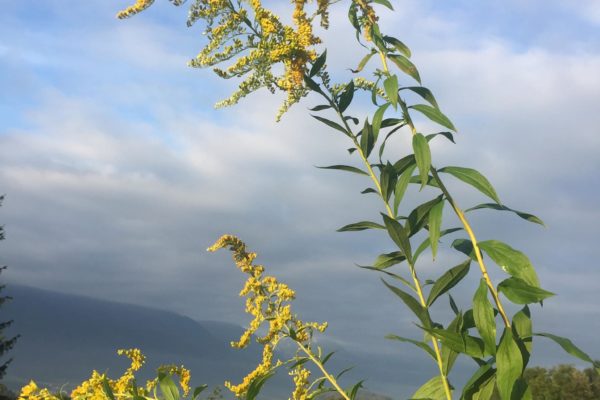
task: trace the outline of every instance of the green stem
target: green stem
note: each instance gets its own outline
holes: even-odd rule
[[[340,395],[346,400],[350,400],[349,396],[346,393],[339,385],[334,377],[330,374],[327,371],[319,359],[313,354],[311,350],[298,341],[294,341],[298,346],[308,357],[320,370],[325,378],[326,378]]]

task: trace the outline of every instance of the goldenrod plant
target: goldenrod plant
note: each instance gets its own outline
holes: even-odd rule
[[[260,0],[190,0],[188,26],[202,21],[208,42],[189,64],[193,67],[212,67],[221,78],[241,78],[239,89],[216,106],[229,106],[262,87],[272,92],[283,91],[287,96],[276,118],[280,118],[291,106],[310,94],[322,100],[311,109],[311,116],[348,140],[348,154],[362,166],[336,164],[322,168],[358,174],[370,184],[362,193],[380,198],[382,212],[370,220],[354,222],[340,228],[341,232],[378,230],[395,245],[364,268],[381,274],[383,283],[414,315],[418,339],[389,335],[393,339],[416,346],[436,365],[437,373],[432,377],[423,377],[423,384],[410,399],[453,400],[487,400],[498,397],[502,400],[532,399],[531,391],[522,376],[530,358],[534,339],[545,338],[555,342],[568,353],[600,370],[600,365],[566,338],[533,330],[531,309],[554,295],[543,289],[533,264],[525,254],[506,243],[494,239],[479,240],[468,214],[481,210],[510,212],[529,222],[544,226],[541,219],[532,214],[516,210],[503,203],[489,180],[475,169],[459,166],[438,166],[434,163],[429,143],[433,140],[453,142],[457,131],[453,123],[443,112],[431,90],[422,85],[419,71],[411,60],[411,50],[399,39],[380,29],[378,13],[394,11],[390,0],[291,0],[289,24]],[[240,384],[225,384],[239,398],[254,399],[275,368],[287,366],[296,384],[292,399],[309,399],[324,390],[334,390],[345,399],[354,399],[360,383],[349,389],[342,388],[324,365],[328,358],[310,341],[314,332],[326,329],[323,325],[302,322],[291,311],[292,290],[272,277],[265,276],[263,267],[252,264],[255,256],[236,237],[224,236],[210,250],[229,246],[240,269],[249,276],[241,295],[246,297],[246,310],[253,318],[247,331],[233,347],[245,347],[253,335],[263,347],[263,360]],[[331,7],[346,7],[349,22],[355,34],[346,39],[358,41],[364,53],[352,70],[354,77],[346,82],[332,82],[337,73],[328,70],[326,44],[315,34],[318,23],[325,29],[343,21],[329,21]],[[464,255],[464,261],[447,269],[433,281],[424,281],[418,275],[427,251],[439,266],[444,262],[437,258],[441,237],[452,238],[450,248]],[[463,208],[448,188],[447,179],[457,179],[490,199],[486,202]],[[480,281],[473,289],[472,302],[461,307],[453,299],[450,292],[470,271],[472,263],[478,270]],[[459,355],[473,361],[473,374],[461,389],[452,384],[453,368]],[[295,342],[299,351],[290,361],[273,361],[275,348],[283,339]],[[398,159],[390,156],[386,145],[391,137],[409,136],[412,144],[403,149],[405,155]],[[137,0],[133,5],[117,14],[120,19],[130,17],[151,6],[154,0]],[[410,210],[405,199],[414,189],[432,197]],[[442,306],[442,296],[449,298],[448,317],[442,321],[433,320],[431,310]],[[488,272],[490,265],[497,265],[505,276],[501,282],[493,282]],[[445,209],[457,217],[460,226],[447,228],[443,217]],[[440,127],[430,131],[415,123],[418,114]],[[361,96],[372,104],[365,117],[364,100],[359,108],[355,102]],[[311,381],[309,364],[319,370],[319,377]],[[265,336],[258,334],[261,324],[269,325]],[[512,315],[508,303],[518,306],[520,310]],[[170,0],[174,5],[181,6],[185,0]],[[409,98],[420,98],[418,103],[408,102]]]

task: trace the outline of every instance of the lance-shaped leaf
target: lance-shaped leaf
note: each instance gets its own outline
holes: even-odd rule
[[[381,254],[375,260],[372,266],[378,269],[383,269],[388,268],[399,263],[403,262],[406,258],[403,253],[399,251],[394,252]]]
[[[473,261],[477,261],[477,259],[474,252],[472,242],[468,239],[456,239],[452,242],[451,247],[452,247],[466,255],[470,257]]]
[[[446,399],[445,391],[443,383],[441,377],[438,375],[429,380],[424,384],[412,395],[411,400],[442,400]]]
[[[356,231],[360,231],[370,229],[387,229],[382,225],[374,222],[368,221],[360,221],[358,222],[346,225],[338,229],[337,232]]]
[[[565,351],[569,354],[584,361],[591,363],[594,367],[599,374],[600,372],[600,362],[594,361],[590,356],[575,345],[574,345],[570,339],[562,337],[548,333],[534,333],[533,335],[547,338],[552,340],[556,343]]]
[[[388,36],[384,36],[383,39],[388,43],[395,47],[397,51],[401,53],[405,56],[409,58],[411,57],[411,53],[409,48],[402,42],[396,38],[394,37]]]
[[[404,229],[400,223],[396,220],[382,213],[383,220],[387,230],[390,237],[403,252],[409,264],[412,265],[412,253],[411,248],[410,241]]]
[[[453,331],[436,328],[432,329],[424,329],[430,334],[441,340],[442,344],[447,346],[458,353],[464,353],[472,357],[483,358],[490,354],[486,352],[484,342],[479,338],[462,333],[453,332]]]
[[[471,377],[467,382],[463,388],[461,396],[461,400],[478,400],[476,394],[480,392],[487,382],[494,378],[495,370],[490,363],[486,363],[479,368]]]
[[[396,181],[396,185],[394,191],[394,202],[393,206],[394,210],[394,214],[397,214],[399,206],[403,198],[410,181],[412,174],[416,167],[416,164],[411,164],[403,171]]]
[[[515,277],[511,277],[501,282],[498,286],[498,290],[502,293],[511,301],[516,304],[528,304],[540,302],[545,299],[554,295],[554,293],[545,290],[539,287],[531,286],[523,280]]]
[[[429,237],[431,245],[433,260],[435,260],[437,253],[438,245],[440,234],[442,219],[443,209],[445,202],[442,198],[439,202],[434,205],[429,212],[428,217],[429,233]]]
[[[412,137],[412,145],[414,153],[417,166],[419,170],[419,174],[421,179],[421,190],[427,183],[427,182],[431,165],[431,154],[429,146],[427,140],[422,134],[418,133]]]
[[[479,287],[474,296],[473,301],[473,318],[478,331],[485,344],[486,348],[491,354],[495,354],[496,350],[496,326],[494,312],[493,308],[488,298],[488,288],[485,280],[481,278]]]
[[[365,157],[369,156],[374,146],[374,142],[375,142],[373,133],[372,126],[366,118],[360,137],[360,147]]]
[[[329,166],[317,166],[317,168],[324,169],[329,169],[340,170],[359,174],[368,176],[370,175],[366,172],[356,167],[344,165],[333,165]]]
[[[431,319],[428,312],[413,296],[397,287],[389,284],[384,280],[382,278],[382,281],[385,285],[388,288],[402,300],[405,304],[415,315],[423,325],[424,327],[429,328],[432,324]]]
[[[410,238],[423,228],[428,220],[428,216],[432,208],[438,203],[442,201],[443,195],[436,196],[437,197],[418,206],[412,210],[407,218],[406,230]]]
[[[192,400],[197,400],[199,396],[204,390],[208,388],[208,386],[207,384],[203,384],[194,388],[192,395]],[[146,398],[142,397],[141,400],[145,399]]]
[[[349,132],[343,127],[337,123],[328,119],[315,115],[311,114],[312,117],[334,129],[335,129],[343,133],[347,136],[352,137],[352,134]]]
[[[521,376],[523,369],[523,362],[521,353],[517,344],[514,340],[511,329],[506,328],[499,344],[496,354],[497,377],[496,381],[501,400],[511,400],[512,391],[516,381]]]
[[[472,400],[491,400],[494,394],[496,383],[496,377],[492,376],[480,386],[478,391],[473,395]],[[522,400],[529,400],[524,398]]]
[[[415,263],[420,254],[429,247],[431,243],[429,238],[425,238],[414,253],[413,256]],[[440,232],[440,237],[442,237],[448,234],[458,231],[462,230],[464,228],[449,228],[451,229],[447,229]]]
[[[454,364],[459,354],[459,353],[453,350],[449,346],[443,345],[441,349],[442,366],[443,374],[448,376],[451,371]],[[457,333],[461,333],[463,330],[463,315],[459,311],[456,316],[447,327],[447,330],[456,332]]]
[[[388,102],[379,107],[375,113],[373,117],[372,125],[372,129],[374,138],[375,143],[376,142],[382,125],[383,119],[384,114],[388,107],[389,107],[390,103]]]
[[[428,140],[429,143],[433,138],[440,135],[443,136],[449,140],[453,143],[455,143],[454,137],[452,133],[450,132],[445,131],[443,132],[439,132],[431,134],[426,135],[426,139]]]
[[[527,365],[532,348],[532,323],[530,313],[528,306],[526,306],[513,316],[513,320],[512,325],[513,329],[513,333],[518,340],[517,341],[519,345],[526,348],[521,351],[524,356],[524,364]]]
[[[388,162],[381,170],[380,180],[381,194],[386,203],[388,202],[395,187],[397,176],[395,170],[392,165]]]
[[[415,288],[408,280],[397,274],[388,271],[382,268],[375,268],[371,266],[360,266],[359,264],[359,267],[365,269],[380,272],[389,276],[401,282],[408,287],[416,294],[417,294],[417,290]]]
[[[322,104],[324,105],[318,105],[314,107],[309,109],[311,111],[320,111],[324,110],[329,109],[333,106],[326,104]]]
[[[327,51],[325,50],[315,61],[311,67],[310,71],[309,72],[309,76],[312,77],[316,75],[322,69],[325,64],[327,55]]]
[[[450,174],[464,182],[472,186],[495,201],[500,204],[499,198],[495,190],[489,181],[481,173],[474,169],[452,166],[447,166],[437,171]]]
[[[410,343],[420,348],[430,355],[433,360],[437,362],[437,359],[434,350],[426,343],[422,341],[419,341],[407,338],[392,334],[389,334],[385,336],[386,339],[395,340],[403,342]]]
[[[372,50],[372,51],[363,57],[359,63],[356,69],[350,71],[354,72],[352,73],[357,73],[361,72],[369,61],[373,56],[374,55],[378,53],[374,50]]]
[[[340,95],[338,104],[339,110],[340,112],[344,112],[351,103],[354,95],[355,88],[353,80],[351,80],[347,85],[343,92]]]
[[[394,167],[398,175],[399,174],[400,174],[408,168],[416,163],[415,159],[414,154],[410,154],[400,159],[394,163]]]
[[[427,88],[422,86],[414,86],[410,87],[404,87],[399,89],[402,90],[408,90],[412,91],[420,96],[434,107],[437,109],[439,109],[437,102],[431,91]]]
[[[534,268],[529,259],[525,254],[511,247],[505,243],[496,240],[481,241],[477,246],[482,250],[498,265],[506,272],[512,276],[519,278],[534,287],[539,287],[539,280]]]
[[[102,388],[105,395],[109,400],[115,400],[115,398],[114,394],[106,376],[104,376],[104,378],[102,380]],[[62,398],[62,396],[59,397]]]
[[[506,206],[494,203],[484,203],[470,208],[464,211],[467,212],[480,209],[492,209],[502,211],[509,211],[514,213],[521,218],[531,222],[539,224],[545,226],[544,222],[541,219],[534,215],[512,209]]]
[[[383,83],[385,92],[387,98],[394,108],[397,108],[398,100],[398,80],[396,75],[392,75],[385,79]]]
[[[159,382],[159,386],[165,400],[179,400],[180,397],[179,390],[169,375],[162,373],[158,377]]]
[[[466,261],[446,271],[441,277],[437,279],[432,287],[427,300],[427,305],[430,306],[435,302],[435,300],[448,291],[457,284],[468,274],[471,260],[466,260]]]
[[[273,369],[264,375],[256,377],[250,384],[246,396],[245,400],[252,400],[256,399],[257,395],[259,394],[262,387],[266,382],[269,379],[275,375],[275,371]]]
[[[415,65],[407,58],[401,55],[391,54],[387,56],[399,69],[414,79],[420,84],[421,82],[420,76],[418,71]]]
[[[443,114],[439,109],[425,104],[416,104],[418,105],[413,105],[409,107],[421,113],[429,119],[434,122],[451,130],[456,132],[456,129],[453,124],[448,117]]]

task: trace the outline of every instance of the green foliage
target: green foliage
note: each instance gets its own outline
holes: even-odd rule
[[[537,367],[526,369],[523,376],[531,389],[533,400],[595,400],[600,399],[600,376],[597,371],[591,368],[586,369],[582,371],[577,369],[571,365],[561,365],[548,369],[541,367]]]

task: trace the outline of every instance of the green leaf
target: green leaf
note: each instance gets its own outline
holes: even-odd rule
[[[421,190],[426,185],[428,178],[431,165],[431,155],[427,140],[422,134],[418,133],[413,136],[412,143],[413,148],[417,166],[418,167],[421,180]]]
[[[442,341],[442,343],[458,353],[464,353],[472,357],[483,358],[490,353],[485,351],[485,346],[483,341],[476,337],[468,335],[464,333],[459,333],[448,330],[441,329],[437,329],[425,330]]]
[[[495,354],[496,350],[496,327],[494,311],[493,307],[488,298],[488,288],[485,279],[481,278],[479,287],[476,292],[473,299],[473,318],[478,331],[486,346],[486,350],[492,354]]]
[[[487,196],[491,198],[499,204],[501,203],[495,190],[489,181],[480,173],[475,169],[451,166],[437,170],[440,172],[448,173],[468,184],[472,186]]]
[[[355,399],[359,389],[364,386],[362,385],[364,381],[365,380],[361,380],[352,387],[349,392],[350,394],[350,399],[353,400]]]
[[[412,164],[405,170],[402,173],[397,179],[396,184],[394,191],[394,205],[393,203],[394,211],[395,216],[398,211],[399,206],[403,198],[411,178],[412,174],[416,167],[416,164]]]
[[[444,375],[448,376],[452,369],[459,354],[448,346],[444,344],[441,348],[442,368]],[[463,319],[463,315],[459,311],[456,316],[447,327],[447,330],[459,333],[462,331]]]
[[[370,188],[367,188],[362,191],[361,190],[361,194],[368,194],[370,193],[379,194],[375,189],[368,187]]]
[[[354,70],[350,69],[353,73],[357,73],[361,72],[369,61],[373,56],[373,55],[377,54],[377,52],[373,50],[371,52],[362,58],[357,67],[358,68]]]
[[[372,0],[373,3],[377,3],[378,4],[383,5],[389,9],[392,10],[394,10],[391,3],[387,0]]]
[[[382,225],[374,222],[368,221],[360,221],[358,222],[346,225],[338,229],[337,232],[358,231],[360,231],[370,229],[387,229]]]
[[[477,261],[476,257],[473,250],[472,242],[468,239],[456,239],[452,242],[451,247],[452,247],[466,255],[470,257],[473,261]]]
[[[423,385],[412,395],[411,400],[429,399],[430,400],[445,400],[446,398],[444,386],[441,377],[438,375],[429,380]]]
[[[510,275],[521,279],[530,285],[535,287],[539,287],[539,280],[535,271],[528,257],[523,253],[514,249],[505,243],[494,240],[490,240],[486,241],[483,241],[478,244],[480,249],[484,251],[494,262]]]
[[[479,390],[473,395],[472,400],[491,400],[493,397],[496,384],[496,377],[492,376],[480,386]],[[522,400],[527,400],[523,398]]]
[[[410,237],[414,235],[420,231],[428,220],[428,216],[431,210],[438,202],[442,201],[443,195],[439,195],[439,196],[418,206],[412,210],[407,218],[406,228],[405,229]]]
[[[454,137],[452,133],[451,132],[443,131],[445,132],[440,132],[426,135],[426,139],[427,139],[429,143],[431,140],[437,136],[441,135],[445,137],[453,143],[455,143]]]
[[[449,299],[449,303],[452,310],[455,314],[459,314],[459,311],[457,306],[453,298],[449,293],[448,295]]]
[[[390,103],[396,108],[398,103],[398,80],[396,75],[392,75],[385,79],[384,83],[383,83],[386,96]]]
[[[392,251],[394,252],[381,254],[377,257],[373,263],[373,268],[382,269],[388,268],[392,266],[400,263],[407,259],[401,251]]]
[[[486,363],[479,368],[471,377],[464,387],[461,396],[461,400],[483,400],[483,398],[477,396],[490,381],[490,380],[495,384],[495,379],[494,375],[495,371],[490,363]],[[493,390],[493,384],[492,387]]]
[[[415,263],[420,254],[429,247],[431,243],[429,238],[425,238],[414,253],[413,256]],[[449,228],[451,229],[447,229],[440,232],[440,237],[442,237],[448,234],[458,231],[462,230],[464,228]]]
[[[547,338],[552,340],[556,343],[565,351],[569,354],[584,361],[586,361],[592,364],[598,369],[598,364],[587,354],[575,345],[574,345],[570,339],[562,337],[548,333],[534,333],[533,335]]]
[[[395,47],[396,50],[401,53],[405,56],[409,58],[411,57],[411,53],[409,48],[402,42],[396,38],[394,37],[388,36],[384,36],[383,39],[388,43]]]
[[[373,117],[372,126],[374,141],[378,141],[377,140],[382,123],[384,114],[388,107],[389,107],[390,103],[386,103],[384,104],[378,108]]]
[[[111,400],[115,400],[115,397],[109,383],[107,378],[105,376],[102,380],[102,387],[103,391],[107,398]]]
[[[439,109],[437,102],[434,97],[431,91],[428,89],[422,86],[413,86],[411,87],[404,87],[399,89],[402,90],[408,90],[412,91],[420,96],[425,100],[429,102],[431,105],[437,109]]]
[[[373,148],[374,144],[374,137],[372,127],[368,120],[366,118],[363,128],[361,132],[360,143],[360,147],[365,157],[369,156]]]
[[[162,373],[159,376],[159,386],[165,400],[179,400],[180,397],[179,390],[169,375]]]
[[[343,127],[335,122],[319,116],[310,114],[312,117],[325,124],[332,128],[333,128],[343,133],[347,136],[351,137],[352,136],[350,132],[349,132]]]
[[[511,329],[505,329],[501,339],[496,353],[497,379],[497,386],[501,400],[511,400],[512,391],[518,378],[520,378],[524,367],[521,353],[517,344],[514,340]]]
[[[407,58],[401,55],[390,54],[388,57],[399,69],[414,79],[420,84],[421,82],[419,73],[415,65]]]
[[[512,209],[506,206],[494,203],[487,203],[483,204],[479,204],[464,211],[467,212],[480,209],[484,209],[484,208],[497,210],[502,211],[509,211],[514,213],[523,219],[535,223],[545,226],[544,222],[539,218],[534,215]]]
[[[331,107],[331,105],[318,105],[314,107],[309,109],[311,111],[320,111],[328,109],[332,108]]]
[[[468,274],[471,260],[466,260],[466,261],[446,271],[441,277],[437,279],[430,292],[427,301],[427,305],[430,306],[435,302],[435,300],[448,291],[457,284]]]
[[[511,277],[501,282],[498,286],[498,290],[502,293],[511,301],[516,304],[527,304],[539,302],[549,297],[553,296],[555,294],[538,287],[531,286],[523,280],[515,277]]]
[[[382,196],[387,204],[393,191],[396,183],[397,178],[394,167],[388,162],[381,170],[380,180]]]
[[[529,355],[532,350],[532,323],[530,313],[528,306],[526,306],[513,316],[513,321],[512,325],[513,329],[513,332],[518,340],[518,343],[524,345],[526,354],[524,352],[522,348],[522,353],[524,356],[524,364],[527,365],[529,359]]]
[[[396,171],[397,174],[400,174],[411,166],[416,164],[414,154],[410,154],[400,159],[394,163],[394,167]]]
[[[343,171],[351,172],[363,175],[369,176],[370,175],[366,172],[356,167],[344,165],[332,165],[330,166],[317,166],[317,168],[324,169],[342,170]]]
[[[276,373],[272,370],[264,375],[254,378],[250,384],[246,396],[246,400],[254,400],[259,393],[266,381],[276,374]]]
[[[405,292],[399,288],[389,284],[385,280],[381,279],[384,285],[400,298],[405,304],[415,315],[426,328],[430,327],[432,323],[427,309],[422,306],[413,296]]]
[[[390,237],[403,252],[409,264],[412,265],[412,255],[410,241],[404,229],[400,223],[394,219],[384,214],[382,214],[385,226],[387,230]]]
[[[414,286],[407,280],[401,276],[391,272],[384,270],[386,269],[371,267],[373,266],[360,266],[359,264],[359,267],[364,269],[371,270],[383,273],[401,282],[412,290],[417,294],[417,292]]]
[[[198,397],[208,386],[207,384],[204,384],[197,387],[193,390],[192,399],[192,400],[196,400]]]
[[[456,129],[448,117],[443,114],[440,110],[434,107],[428,105],[422,104],[418,104],[410,106],[409,107],[425,115],[428,119],[456,132]]]
[[[327,51],[325,50],[315,61],[312,66],[310,70],[309,75],[311,77],[315,76],[321,70],[325,64],[327,55]]]
[[[312,79],[309,76],[305,75],[304,78],[305,85],[311,90],[321,94],[324,95],[324,94],[319,85]]]
[[[351,80],[347,85],[344,91],[340,94],[339,101],[338,105],[339,111],[343,113],[351,103],[354,95],[355,88],[353,80]]]
[[[442,220],[443,209],[445,202],[442,198],[440,201],[433,206],[429,212],[428,219],[429,231],[429,235],[432,251],[433,261],[435,259],[437,252]]]
[[[430,355],[434,361],[437,361],[436,355],[434,351],[427,343],[407,338],[392,334],[389,334],[385,336],[386,339],[395,340],[403,342],[410,343],[420,348]]]

